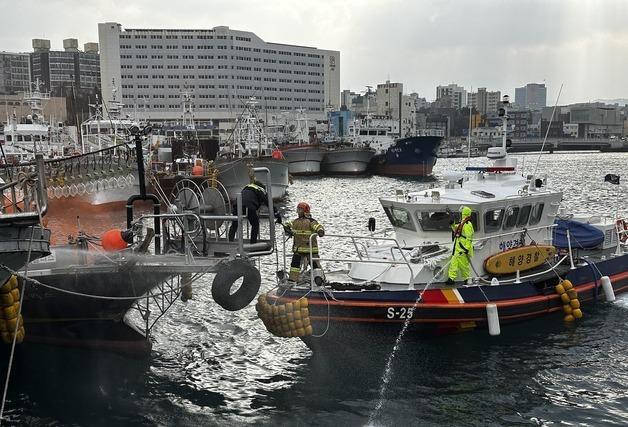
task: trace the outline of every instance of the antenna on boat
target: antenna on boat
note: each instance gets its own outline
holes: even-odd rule
[[[534,170],[533,175],[536,176],[536,171],[537,171],[540,160],[551,126],[560,97],[562,92],[563,84],[562,82],[561,84],[554,107],[553,108],[551,117],[546,132],[543,142]],[[542,123],[542,118],[541,121]]]
[[[468,138],[468,159],[467,166],[470,166],[471,150],[471,136],[472,116],[472,106],[467,102],[469,110],[469,117]],[[473,90],[472,86],[471,85],[471,94]]]

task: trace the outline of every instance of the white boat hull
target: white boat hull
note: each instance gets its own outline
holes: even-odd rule
[[[235,200],[238,193],[240,193],[245,186],[250,183],[249,172],[249,163],[254,167],[267,167],[271,172],[272,195],[273,199],[278,199],[285,196],[289,184],[288,173],[289,166],[287,161],[275,159],[270,158],[259,158],[217,159],[213,165],[219,170],[219,181],[224,185],[231,200]],[[266,183],[266,177],[261,174],[256,173],[256,179],[263,183]]]
[[[360,174],[365,173],[370,162],[374,154],[374,150],[365,148],[359,148],[344,147],[331,149],[326,152],[323,162],[321,164],[321,168],[324,173],[333,174]]]
[[[287,148],[282,149],[282,153],[289,163],[289,173],[293,175],[318,175],[321,171],[321,163],[325,155],[325,151],[317,147],[296,147],[294,148]]]

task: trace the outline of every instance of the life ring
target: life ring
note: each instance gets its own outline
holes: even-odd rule
[[[626,243],[628,240],[628,221],[622,219],[618,219],[616,222],[616,226],[618,234],[619,239],[622,243]]]
[[[231,311],[237,311],[246,307],[256,296],[260,288],[261,280],[261,275],[258,269],[245,260],[239,259],[224,263],[214,278],[212,285],[212,296],[215,302],[225,309]],[[231,289],[236,281],[242,277],[243,279],[241,286],[232,294]]]

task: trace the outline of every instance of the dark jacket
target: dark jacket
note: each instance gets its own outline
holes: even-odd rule
[[[258,210],[260,206],[264,205],[268,206],[268,199],[266,191],[264,187],[256,183],[251,183],[244,187],[241,193],[242,197],[242,206],[245,208]]]

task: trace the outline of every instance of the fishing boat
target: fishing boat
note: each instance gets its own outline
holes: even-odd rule
[[[42,83],[37,79],[23,95],[23,100],[29,107],[31,111],[23,120],[19,120],[15,112],[7,117],[6,124],[3,128],[4,140],[2,144],[2,152],[3,158],[1,162],[7,164],[14,164],[25,163],[33,161],[36,153],[42,153],[46,159],[58,158],[74,154],[78,149],[76,128],[58,124],[52,125],[43,115],[44,103],[50,99],[50,94],[40,91]]]
[[[465,173],[450,173],[446,178],[447,183],[439,188],[423,188],[410,192],[397,191],[394,197],[381,197],[380,202],[394,231],[392,237],[366,236],[325,236],[326,245],[339,245],[345,242],[356,250],[355,255],[340,259],[320,257],[320,263],[349,263],[348,270],[324,271],[312,268],[312,259],[296,286],[284,284],[260,296],[257,306],[258,315],[271,333],[283,337],[299,337],[313,350],[336,352],[343,348],[365,350],[373,339],[395,339],[402,334],[408,339],[476,330],[487,330],[492,335],[497,335],[510,324],[545,316],[550,321],[578,322],[593,305],[614,300],[616,294],[628,291],[628,220],[614,215],[573,215],[561,208],[562,192],[551,188],[546,176],[534,173],[526,175],[517,170],[517,160],[508,156],[506,139],[509,101],[506,95],[499,113],[503,121],[502,147],[491,147],[487,154],[487,167],[467,167]],[[472,280],[451,283],[447,281],[453,243],[451,224],[459,222],[463,205],[472,209],[471,222],[475,230],[473,241],[474,255],[470,260]],[[374,219],[368,225],[374,230]]]
[[[282,127],[283,131],[282,142],[278,147],[289,165],[289,174],[295,176],[309,176],[321,174],[321,164],[325,155],[325,151],[321,145],[312,141],[308,124],[308,120],[305,114],[305,109],[300,108],[296,110],[296,117],[295,124],[286,124]]]
[[[436,162],[438,151],[442,141],[442,137],[432,136],[416,136],[399,138],[399,132],[393,120],[386,118],[376,118],[367,113],[365,117],[357,120],[348,127],[351,135],[349,140],[354,143],[358,143],[374,149],[375,153],[370,162],[369,169],[372,173],[387,176],[423,177],[430,175]]]
[[[185,179],[177,184],[171,199],[165,199],[147,192],[144,177],[143,145],[151,129],[133,129],[140,192],[127,200],[125,229],[112,228],[101,235],[92,235],[82,231],[70,238],[68,244],[33,249],[32,260],[24,273],[16,263],[6,269],[11,275],[0,288],[0,298],[3,303],[28,288],[22,298],[21,315],[4,307],[4,317],[23,327],[19,340],[22,344],[37,343],[111,351],[135,355],[147,355],[151,349],[151,329],[179,298],[186,300],[192,298],[192,285],[205,274],[213,274],[212,295],[217,303],[227,310],[240,310],[255,298],[261,281],[260,273],[252,262],[253,257],[273,254],[274,223],[271,218],[267,229],[269,235],[252,244],[247,240],[244,225],[246,219],[239,195],[235,197],[236,215],[232,211],[221,184],[214,180],[201,190],[194,182]],[[235,241],[228,241],[227,229],[234,220],[238,223],[240,231]],[[270,172],[266,169],[255,169],[263,181],[270,185]],[[139,203],[153,203],[152,214],[143,205],[138,214],[133,208]],[[21,241],[16,241],[20,246],[21,260],[28,247]],[[242,277],[243,283],[232,291],[232,285]],[[38,236],[34,243],[43,245]]]
[[[270,169],[273,197],[278,199],[285,196],[289,183],[289,164],[282,154],[268,137],[265,132],[256,110],[257,100],[252,96],[246,103],[242,112],[237,119],[233,133],[219,151],[213,166],[218,170],[220,180],[228,191],[229,197],[234,198],[237,193],[253,179],[261,178],[253,173],[253,169],[259,167]]]

